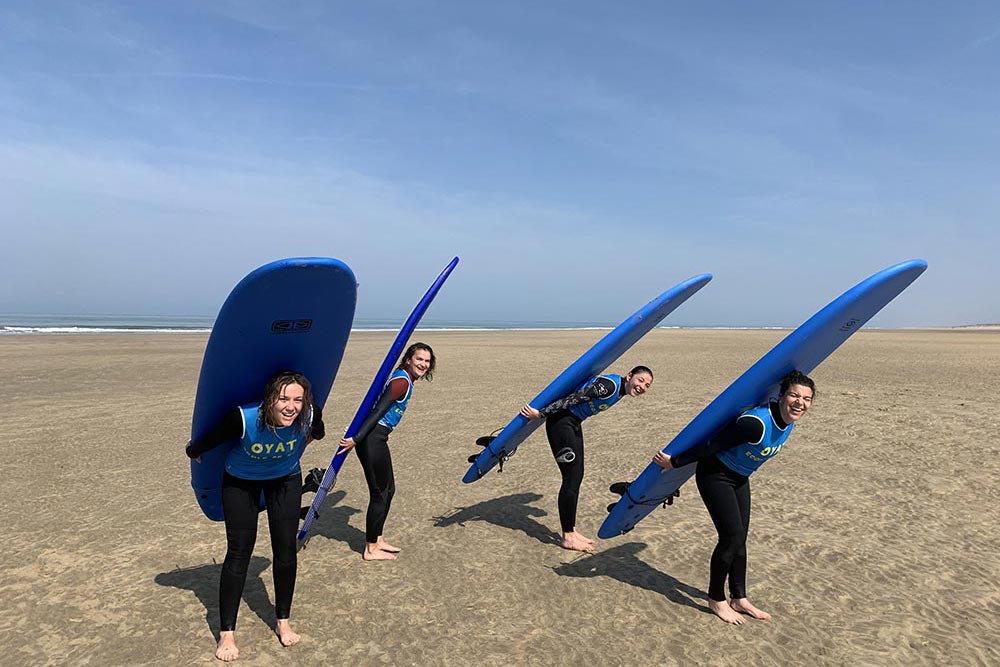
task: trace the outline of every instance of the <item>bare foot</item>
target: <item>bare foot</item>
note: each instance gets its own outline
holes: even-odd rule
[[[712,612],[725,622],[736,625],[743,625],[746,621],[742,615],[738,613],[728,604],[724,601],[709,600],[709,605]]]
[[[295,645],[301,640],[301,636],[293,631],[290,626],[288,619],[278,619],[276,626],[276,633],[282,646],[287,647]]]
[[[220,636],[215,654],[216,658],[222,661],[233,661],[237,659],[239,652],[235,642],[234,631],[220,631]]]
[[[376,546],[381,550],[385,552],[392,553],[398,553],[402,550],[400,548],[392,545],[385,541],[383,537],[379,536],[376,542]]]
[[[564,533],[561,545],[564,549],[580,551],[589,553],[593,551],[594,542],[588,538],[574,531],[575,532]]]
[[[362,556],[364,560],[369,561],[390,560],[394,560],[398,557],[394,554],[383,550],[378,547],[377,543],[366,543]]]
[[[739,599],[734,599],[730,600],[729,605],[731,608],[738,612],[746,614],[756,619],[767,620],[771,618],[770,614],[759,609],[749,602],[748,598],[743,598]]]

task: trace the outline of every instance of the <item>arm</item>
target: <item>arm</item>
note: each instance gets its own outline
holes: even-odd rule
[[[342,439],[340,443],[342,450],[349,450],[359,441],[365,438],[377,424],[380,419],[387,413],[393,402],[400,400],[405,396],[408,386],[406,380],[402,378],[396,378],[390,385],[388,389],[382,393],[372,410],[359,427],[357,432],[353,437]]]
[[[735,446],[749,442],[757,442],[763,435],[763,425],[758,419],[744,415],[726,426],[717,436],[674,457],[659,452],[654,458],[654,462],[666,469],[671,467],[678,468],[710,457],[720,452]]]
[[[599,377],[584,388],[550,404],[541,410],[533,411],[538,413],[538,417],[532,417],[522,409],[521,414],[529,418],[545,418],[558,411],[563,410],[596,398],[603,398],[612,394],[615,390],[614,382],[607,378]]]
[[[238,408],[226,414],[220,422],[206,433],[195,441],[189,441],[185,451],[188,457],[193,459],[198,458],[204,453],[216,447],[225,442],[238,439],[243,436],[244,428],[242,413]]]
[[[322,415],[322,410],[319,406],[313,405],[313,416],[308,441],[319,440],[323,439],[325,436],[325,424]]]

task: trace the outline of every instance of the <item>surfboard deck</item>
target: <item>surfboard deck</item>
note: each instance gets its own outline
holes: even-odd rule
[[[454,257],[432,284],[410,314],[400,329],[360,405],[346,432],[346,437],[353,437],[369,414],[377,401],[386,382],[393,371],[409,339],[436,295],[459,262],[459,257]],[[313,523],[319,515],[319,511],[329,492],[334,487],[337,476],[345,461],[349,451],[334,455],[323,477],[312,503],[307,512],[297,538],[303,547]]]
[[[573,392],[582,382],[600,373],[623,354],[681,304],[712,280],[711,274],[700,274],[680,283],[652,300],[607,334],[559,375],[534,398],[530,402],[531,407],[541,409]],[[463,482],[470,483],[477,481],[495,467],[510,458],[522,442],[530,436],[545,420],[529,420],[519,414],[484,448],[463,477]]]
[[[871,276],[837,298],[796,329],[754,364],[714,400],[661,451],[674,456],[710,439],[746,409],[764,403],[771,394],[776,394],[776,384],[788,373],[795,370],[808,374],[884,307],[910,285],[927,267],[925,260],[910,260],[890,267]],[[609,512],[598,533],[599,538],[607,539],[627,532],[659,505],[672,497],[695,472],[696,464],[665,471],[651,462],[628,487]]]
[[[201,437],[235,407],[262,400],[266,383],[275,372],[293,370],[304,374],[311,383],[315,405],[325,404],[343,356],[355,312],[357,282],[351,269],[338,259],[305,257],[278,260],[258,268],[241,280],[226,299],[213,326],[203,359],[192,417],[192,440]],[[191,483],[202,512],[213,521],[222,521],[221,485],[226,457],[237,441],[231,441],[202,454],[201,463],[191,460]]]

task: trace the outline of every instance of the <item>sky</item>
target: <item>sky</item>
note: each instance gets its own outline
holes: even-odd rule
[[[592,2],[588,0],[387,2],[204,0],[115,2],[5,0],[0,15],[0,313],[212,316],[244,274],[276,258],[333,256],[351,265],[359,281],[357,317],[402,320],[444,266],[456,254],[462,261],[427,315],[428,320],[615,323],[685,278],[708,272],[715,279],[663,322],[680,326],[796,326],[845,290],[884,267],[912,258],[927,259],[930,269],[871,323],[883,327],[945,326],[1000,322],[1000,5],[993,2]]]

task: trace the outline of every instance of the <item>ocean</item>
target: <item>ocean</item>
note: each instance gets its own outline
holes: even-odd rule
[[[142,333],[210,333],[215,317],[186,317],[111,315],[50,315],[28,314],[0,314],[0,335],[47,334]],[[510,321],[437,320],[427,318],[421,322],[420,330],[563,330],[611,329],[619,323],[599,322]],[[356,318],[352,327],[352,331],[398,331],[404,320]]]

